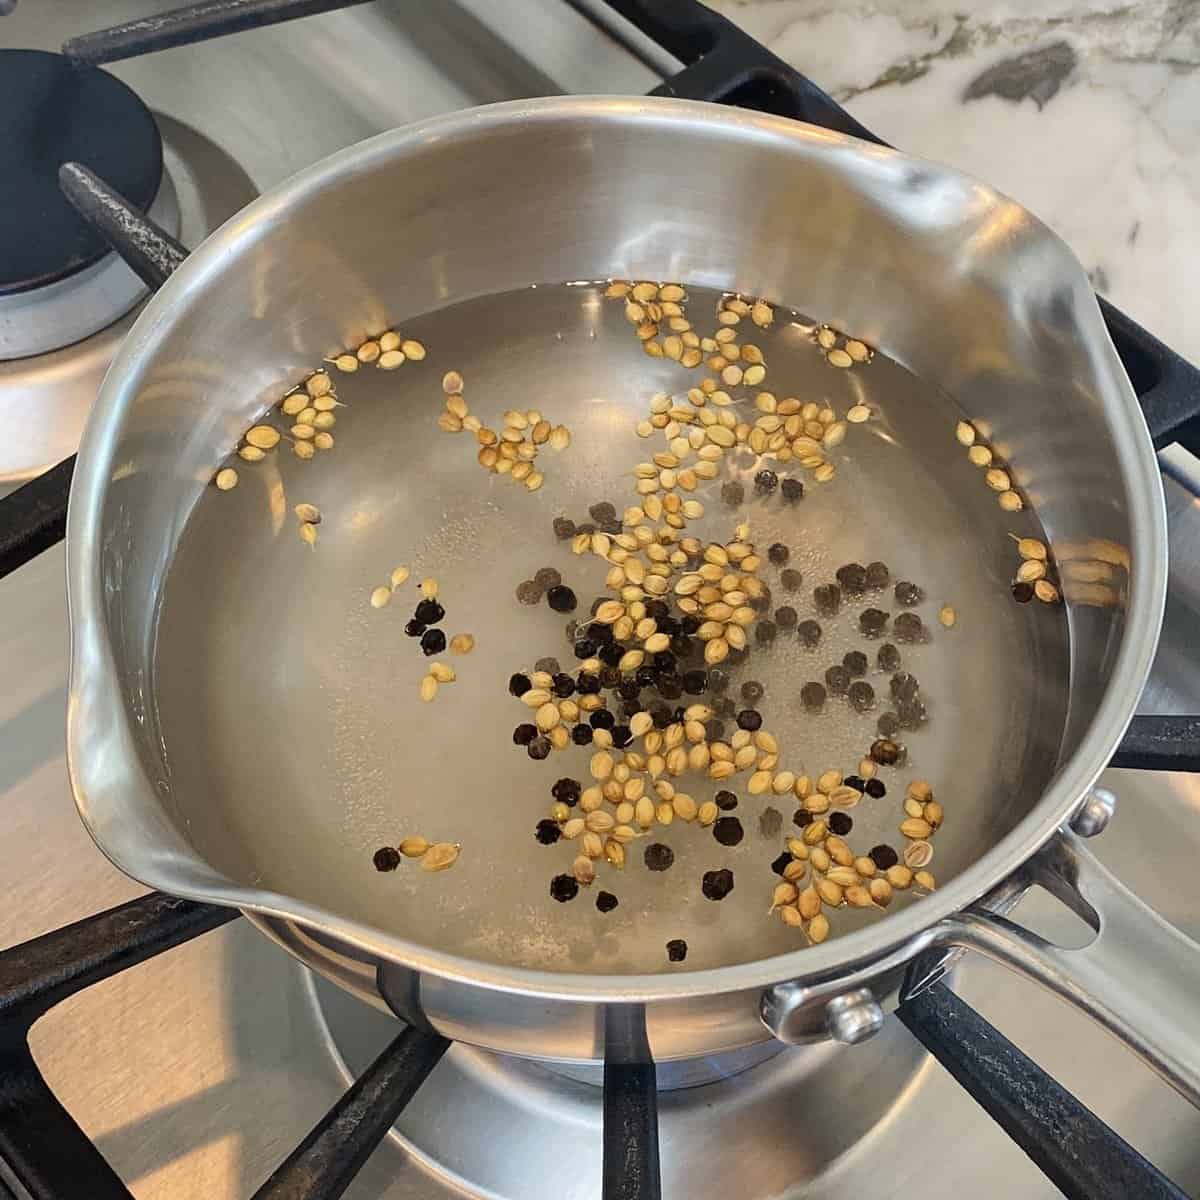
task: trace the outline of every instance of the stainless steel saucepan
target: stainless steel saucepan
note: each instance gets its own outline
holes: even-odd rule
[[[1198,949],[1126,892],[1068,830],[1102,825],[1103,802],[1089,792],[1128,725],[1156,648],[1167,574],[1163,494],[1147,429],[1082,269],[1063,243],[1019,205],[955,171],[806,125],[685,100],[551,98],[460,112],[374,138],[313,166],[249,206],[192,253],[140,316],[105,380],[78,459],[67,529],[72,646],[68,757],[79,812],[96,842],[120,869],[160,890],[235,907],[304,962],[374,1003],[456,1039],[531,1058],[602,1060],[606,1008],[618,1002],[644,1004],[650,1052],[661,1061],[730,1050],[766,1040],[856,1039],[875,1028],[907,968],[969,946],[1051,987],[1117,1033],[1190,1098],[1200,1096],[1200,1047],[1187,1019],[1200,985]],[[876,405],[887,419],[830,488],[788,517],[763,506],[754,533],[806,544],[815,576],[843,559],[879,557],[960,607],[960,624],[922,650],[924,679],[940,683],[929,729],[913,737],[914,766],[946,800],[936,891],[812,947],[765,916],[772,854],[757,834],[739,849],[738,894],[752,895],[757,917],[690,898],[707,850],[660,877],[627,868],[622,906],[607,926],[586,900],[558,907],[544,893],[551,861],[530,837],[555,777],[585,769],[529,762],[508,736],[521,716],[504,690],[508,672],[562,649],[562,617],[518,608],[511,588],[544,561],[582,572],[549,535],[551,517],[615,493],[630,467],[631,426],[650,392],[674,386],[610,318],[596,287],[548,289],[541,301],[528,285],[615,278],[675,279],[693,288],[742,289],[858,333],[882,351],[871,371],[798,376],[788,387]],[[1013,605],[996,548],[999,513],[946,426],[932,427],[911,381],[994,429],[1055,547],[1098,539],[1126,563],[1108,604],[1069,600],[1064,615]],[[235,492],[217,494],[208,483],[243,431],[320,360],[389,326],[426,332],[428,362],[347,379],[335,450],[309,463],[282,454],[243,472]],[[436,430],[442,371],[463,370],[472,404],[544,408],[574,429],[573,456],[535,497],[485,476],[467,445]],[[371,585],[406,560],[441,579],[451,625],[476,633],[480,647],[434,706],[415,702],[421,664],[396,612],[365,604]],[[1099,931],[1086,950],[1058,950],[996,913],[1032,879],[1051,887]],[[464,842],[462,861],[443,874],[372,872],[369,851],[410,831]],[[929,468],[902,481],[872,470],[895,443],[921,448]],[[290,509],[306,500],[326,513],[316,548],[299,542]],[[698,949],[683,970],[661,958],[676,921]],[[768,689],[800,688],[803,666],[783,656]]]

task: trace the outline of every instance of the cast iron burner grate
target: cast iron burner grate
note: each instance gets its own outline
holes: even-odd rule
[[[29,1029],[53,1006],[79,991],[237,918],[238,912],[153,893],[0,953],[0,1196],[12,1196],[3,1179],[13,1179],[35,1200],[132,1200],[127,1188],[46,1085],[28,1048]],[[1098,1200],[1130,1196],[1183,1198],[1185,1194],[940,983],[915,975],[897,1015],[1066,1196]],[[655,93],[723,102],[793,118],[883,144],[817,87],[697,0],[607,0],[610,6],[686,66]],[[451,1044],[438,1034],[406,1026],[254,1195],[255,1200],[332,1200],[341,1195]],[[655,1067],[646,1048],[644,1016],[637,1006],[613,1006],[605,1028],[603,1200],[660,1200]],[[348,6],[362,0],[209,0],[197,5],[71,40],[63,46],[63,61],[87,66],[90,86],[107,87],[96,64]],[[142,216],[150,180],[113,171],[106,182],[79,165],[62,163],[58,172],[63,191],[92,232],[116,251],[152,289],[161,286],[188,251]],[[1101,298],[1104,318],[1139,397],[1157,448],[1178,440],[1192,449],[1200,447],[1200,373]],[[73,457],[0,501],[0,577],[63,538]],[[1116,767],[1200,770],[1200,718],[1138,717],[1112,763]]]

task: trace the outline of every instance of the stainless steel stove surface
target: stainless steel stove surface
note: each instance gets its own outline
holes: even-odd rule
[[[79,994],[49,1012],[30,1039],[48,1083],[139,1198],[239,1200],[250,1195],[395,1033],[395,1025],[315,979],[243,922],[236,922]],[[263,188],[353,140],[422,116],[484,101],[563,90],[638,93],[658,81],[650,69],[567,6],[519,0],[494,13],[483,0],[433,6],[381,3],[118,64],[112,69],[150,104],[163,129],[187,242]],[[720,1083],[664,1093],[660,1099],[664,1192],[667,1196],[834,1197],[865,1189],[878,1196],[1049,1197],[1059,1193],[892,1018],[880,1036],[858,1048],[793,1048]],[[0,588],[0,788],[0,871],[8,899],[0,918],[0,946],[9,946],[142,893],[91,845],[71,804],[62,745],[68,648],[61,545],[9,576]],[[464,1195],[532,1200],[600,1195],[600,1093],[596,1087],[455,1045],[346,1194],[360,1199],[431,1200]],[[955,990],[1185,1189],[1200,1194],[1200,1115],[1111,1038],[1046,994],[976,957],[956,971]],[[1110,771],[1103,782],[1119,796],[1117,816],[1093,846],[1106,863],[1185,933],[1200,937],[1200,777]],[[1172,560],[1171,595],[1159,664],[1143,702],[1144,711],[1200,712],[1200,469],[1191,457],[1172,451],[1168,488]],[[82,6],[42,0],[0,20],[0,45],[53,49],[100,15]],[[1031,894],[1016,915],[1048,935],[1082,945],[1081,927],[1048,897]],[[166,5],[105,5],[104,21],[119,21]],[[39,430],[34,413],[31,437],[63,437],[60,415]],[[101,359],[111,348],[94,341],[77,352]],[[14,401],[0,372],[0,407]],[[526,43],[537,29],[536,64]]]

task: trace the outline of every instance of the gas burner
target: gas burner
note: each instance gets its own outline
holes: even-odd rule
[[[38,51],[0,50],[0,171],[22,187],[12,207],[19,219],[0,223],[0,422],[8,433],[0,449],[0,487],[26,481],[73,454],[91,406],[110,361],[129,330],[148,289],[64,198],[57,180],[58,163],[73,159],[86,165],[112,161],[139,197],[149,197],[149,217],[192,246],[258,195],[256,186],[240,165],[196,128],[161,114],[156,117],[125,84],[96,67],[72,65],[71,58]]]
[[[918,1103],[929,1060],[896,1021],[870,1042],[851,1047],[828,1042],[801,1047],[762,1045],[704,1060],[657,1065],[659,1132],[663,1172],[662,1195],[770,1200],[783,1194],[840,1195],[841,1159],[900,1108]],[[540,1200],[588,1193],[602,1174],[603,1072],[596,1067],[569,1068],[485,1052],[459,1043],[450,1047],[422,1087],[420,1102],[405,1107],[390,1136],[425,1168],[470,1195],[503,1200]],[[396,1021],[317,976],[308,975],[304,984],[347,1085],[358,1077],[396,1035]]]
[[[75,66],[63,56],[36,50],[1,50],[0,55],[0,169],[12,195],[0,227],[0,360],[12,360],[50,352],[74,343],[117,321],[145,295],[146,288],[64,198],[56,175],[62,162],[79,161],[116,185],[135,206],[177,233],[180,217],[173,187],[163,168],[162,139],[150,110],[126,85],[100,68]]]

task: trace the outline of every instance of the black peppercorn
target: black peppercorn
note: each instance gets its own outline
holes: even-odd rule
[[[515,673],[510,678],[508,685],[508,689],[511,695],[519,697],[532,689],[532,683],[528,676],[522,673]]]
[[[899,862],[899,855],[891,845],[881,844],[872,848],[868,855],[879,870],[886,870],[895,865]]]
[[[861,612],[859,618],[859,628],[861,633],[868,638],[875,638],[881,636],[886,627],[889,616],[888,612],[875,608],[868,608]],[[901,614],[902,617],[912,614]]]
[[[814,648],[819,644],[822,634],[821,626],[816,620],[807,619],[797,625],[797,633],[800,644],[808,648]]]
[[[716,820],[713,826],[713,835],[716,841],[722,845],[731,847],[737,845],[743,840],[744,832],[741,822],[737,817],[721,817]]]
[[[643,688],[653,687],[657,681],[657,674],[651,666],[643,665],[637,669],[634,677],[639,686]]]
[[[770,864],[772,872],[782,876],[784,870],[792,860],[791,856],[788,852],[784,851]]]
[[[800,828],[804,828],[811,824],[815,818],[814,815],[803,808],[799,808],[794,812],[792,820],[795,825]]]
[[[588,511],[593,520],[600,523],[614,519],[616,515],[616,510],[614,505],[607,501],[601,501],[593,504],[589,507]]]
[[[784,499],[790,502],[796,501],[802,498],[804,494],[804,486],[801,480],[791,478],[787,478],[782,481],[781,490]]]
[[[882,780],[875,778],[866,781],[864,790],[868,796],[877,799],[883,798],[886,794],[886,787]]]
[[[583,695],[592,694],[598,694],[601,689],[601,681],[598,675],[590,672],[582,671],[577,675],[576,685],[579,693]]]
[[[445,611],[442,605],[435,599],[424,599],[418,603],[414,612],[414,619],[427,626],[434,625],[440,622],[445,617]]]
[[[559,584],[549,589],[546,595],[549,606],[555,611],[562,613],[572,612],[576,609],[578,601],[575,594],[571,588],[563,584]]]
[[[764,469],[757,472],[754,478],[754,485],[756,493],[763,495],[768,495],[775,491],[778,484],[778,477],[774,471]]]
[[[925,598],[925,593],[918,585],[907,581],[898,581],[894,587],[893,594],[897,604],[911,608],[923,602]]]
[[[605,709],[598,709],[590,714],[589,721],[593,729],[600,729],[611,730],[616,723],[615,717],[612,713]]]
[[[401,857],[399,851],[392,847],[386,846],[378,849],[373,856],[373,863],[377,871],[384,872],[394,871],[400,865]]]
[[[613,746],[618,749],[624,749],[632,743],[633,739],[633,735],[630,726],[623,724],[613,726],[611,733]]]
[[[594,534],[596,531],[596,525],[592,523],[582,523],[577,525],[575,531],[576,535],[587,534]]]
[[[780,579],[781,584],[786,591],[792,592],[798,590],[802,585],[803,578],[801,572],[792,568],[788,568],[781,572]]]
[[[908,612],[898,614],[893,624],[893,632],[897,642],[909,644],[921,642],[927,640],[927,635],[919,614]]]
[[[660,703],[656,703],[649,710],[655,728],[660,730],[665,728],[672,723],[673,717],[672,711],[666,704]]]
[[[701,669],[693,669],[685,672],[682,677],[683,690],[690,695],[698,695],[703,693],[707,686],[707,673]]]
[[[614,641],[610,641],[599,646],[597,656],[605,666],[612,670],[616,670],[625,652],[621,644]],[[617,678],[613,685],[620,680],[620,675],[618,670]]]
[[[1032,584],[1027,582],[1020,581],[1012,584],[1011,592],[1014,599],[1019,603],[1029,603],[1034,597],[1034,588]]]
[[[589,638],[582,638],[574,643],[573,652],[576,658],[582,661],[596,656],[599,648],[594,641]]]
[[[734,889],[734,881],[733,872],[727,868],[705,872],[702,878],[702,894],[709,900],[718,901],[723,899]]]
[[[625,719],[626,723],[639,712],[643,710],[640,701],[634,700],[623,700],[620,707],[621,716]]]
[[[759,834],[766,839],[771,839],[777,836],[782,828],[783,820],[783,815],[778,809],[768,806],[759,814]]]
[[[605,665],[599,673],[601,682],[603,688],[614,689],[620,684],[623,678],[620,671],[614,666]]]
[[[540,586],[543,590],[547,590],[561,584],[561,574],[555,567],[543,567],[536,572],[533,578],[534,582]]]
[[[861,793],[865,787],[865,780],[856,774],[846,775],[843,781],[843,785],[853,788]]]
[[[755,704],[762,699],[765,693],[765,688],[760,682],[753,680],[748,680],[741,685],[740,692],[742,698],[746,703],[751,705]]]
[[[865,592],[867,584],[866,579],[866,568],[856,562],[850,562],[836,569],[835,576],[844,593],[849,596],[860,596]]]
[[[714,801],[719,809],[723,811],[730,811],[736,808],[738,803],[737,796],[732,792],[728,790],[719,790],[714,797]]]
[[[557,842],[562,836],[559,824],[550,818],[539,820],[535,829],[535,838],[540,844],[551,845]]]
[[[531,606],[538,604],[545,591],[531,579],[522,581],[517,587],[515,593],[518,602],[524,605]]]
[[[911,700],[905,700],[898,703],[897,708],[898,719],[902,728],[911,730],[919,728],[926,719],[926,707],[919,697]]]
[[[694,635],[698,631],[701,626],[702,622],[698,617],[692,614],[687,614],[680,619],[680,631],[686,636]]]
[[[721,499],[726,505],[734,507],[742,503],[745,493],[743,485],[737,481],[728,481],[721,487]]]
[[[776,542],[769,546],[768,551],[768,558],[770,562],[781,566],[787,563],[790,556],[790,550],[788,546],[782,543]]]
[[[582,793],[582,786],[580,782],[569,777],[563,777],[556,781],[550,789],[552,797],[557,801],[564,803],[572,807],[578,802]]]
[[[898,715],[894,712],[888,711],[881,714],[877,721],[876,729],[879,734],[884,737],[890,737],[899,731],[900,725]]]
[[[750,598],[749,605],[755,612],[760,613],[766,612],[770,609],[772,600],[772,594],[770,588],[764,585],[761,594]]]
[[[707,741],[711,742],[723,740],[725,729],[724,722],[717,717],[713,717],[704,723],[705,735]]]
[[[880,646],[876,658],[877,667],[881,670],[892,672],[897,671],[901,663],[901,656],[897,647],[893,643],[887,642]]]
[[[805,708],[811,711],[818,711],[823,708],[827,695],[825,687],[817,681],[810,681],[801,687],[800,698]]]
[[[600,647],[613,642],[614,638],[612,627],[600,622],[591,622],[586,628],[586,635]]]
[[[551,744],[548,738],[544,736],[538,736],[527,745],[527,752],[530,758],[538,761],[543,760],[548,757],[552,748]]]
[[[866,568],[866,586],[873,590],[880,590],[886,587],[890,580],[890,573],[886,564],[880,561],[875,561],[868,564]]]
[[[656,685],[661,696],[666,700],[678,700],[682,695],[683,691],[681,682],[678,677],[672,674],[665,674],[658,678]]]
[[[515,728],[512,735],[513,741],[516,745],[526,746],[537,737],[538,731],[535,725],[531,723],[522,723]]]
[[[872,743],[869,753],[870,758],[881,765],[895,765],[901,762],[904,754],[903,747],[890,739],[882,738]]]
[[[843,665],[833,665],[825,671],[825,681],[830,693],[837,696],[845,695],[850,684],[850,673]]]
[[[841,600],[841,589],[835,584],[823,584],[814,588],[813,595],[814,604],[818,612],[824,616],[833,616],[839,611]]]
[[[761,728],[763,719],[761,713],[753,709],[743,709],[737,713],[736,722],[739,728],[751,732],[755,732]]]
[[[426,631],[426,626],[415,619],[410,619],[404,627],[404,631],[407,636],[417,638],[421,637]]]
[[[604,913],[610,912],[618,906],[619,902],[618,898],[612,893],[607,891],[601,891],[597,894],[596,901],[596,907],[599,912]]]
[[[846,812],[838,811],[831,814],[827,820],[828,829],[836,835],[843,837],[849,833],[853,827],[853,820]]]
[[[562,540],[566,540],[574,537],[576,533],[576,528],[574,522],[568,518],[560,516],[553,519],[553,531],[557,539]]]
[[[688,948],[686,941],[682,939],[672,939],[666,943],[666,947],[668,958],[670,962],[681,962],[686,959]]]
[[[447,641],[444,631],[437,628],[426,629],[420,640],[420,645],[423,653],[426,657],[441,653],[446,649]]]
[[[554,675],[552,682],[554,694],[560,698],[567,698],[573,695],[575,690],[575,683],[573,678],[568,674],[560,672]]]
[[[868,668],[868,660],[866,654],[860,651],[849,651],[843,658],[842,664],[848,672],[851,678],[857,678],[865,675]]]
[[[906,701],[916,698],[919,692],[919,681],[909,672],[898,672],[891,677],[890,686],[891,695],[898,700]]]
[[[583,746],[591,744],[593,737],[593,731],[590,725],[579,723],[572,728],[571,735],[572,742],[577,745]]]
[[[855,680],[848,688],[847,697],[850,704],[857,712],[868,712],[875,706],[875,692],[872,686],[864,680]]]
[[[560,874],[552,878],[550,886],[550,896],[558,902],[566,902],[572,900],[579,894],[579,884],[572,875]]]
[[[769,644],[775,640],[777,633],[777,628],[775,624],[768,620],[758,622],[755,626],[755,637],[757,642],[765,644]]]
[[[644,852],[644,861],[647,868],[652,871],[659,872],[669,869],[674,861],[674,851],[665,844],[656,842],[647,846]]]
[[[793,628],[798,624],[798,615],[796,609],[790,606],[782,606],[775,610],[774,617],[779,628],[785,630]]]
[[[720,668],[714,668],[708,672],[708,687],[711,692],[718,694],[725,691],[729,685],[730,679],[728,672]]]

